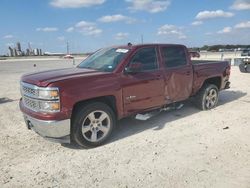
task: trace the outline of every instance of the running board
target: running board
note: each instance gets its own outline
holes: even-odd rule
[[[160,111],[152,111],[154,112],[150,112],[145,114],[137,114],[135,117],[135,119],[144,121],[149,119],[154,116],[160,113]]]
[[[137,114],[135,117],[135,119],[145,121],[153,117],[163,111],[178,110],[180,109],[185,105],[181,103],[178,104],[174,103],[173,105],[161,108],[162,109],[152,111],[144,114]]]

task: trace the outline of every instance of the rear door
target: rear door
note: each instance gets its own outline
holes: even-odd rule
[[[124,73],[122,77],[123,101],[125,113],[129,114],[144,110],[149,109],[163,105],[164,101],[164,77],[163,73],[159,68],[159,62],[157,56],[157,47],[145,47],[137,50],[135,54],[132,57],[128,64],[132,64],[138,62],[142,63],[142,71],[135,73]]]
[[[161,57],[163,65],[165,68],[164,72],[165,80],[165,86],[164,93],[168,104],[169,103],[179,101],[187,99],[191,95],[193,82],[193,72],[192,65],[190,62],[189,58],[188,53],[185,47],[180,45],[171,45],[167,46],[161,46]]]

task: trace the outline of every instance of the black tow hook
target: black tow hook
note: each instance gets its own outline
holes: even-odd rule
[[[26,125],[27,123],[27,128],[30,130],[33,126],[31,122],[28,120],[27,119]]]
[[[230,87],[230,82],[227,82],[225,86],[225,89],[229,89]]]

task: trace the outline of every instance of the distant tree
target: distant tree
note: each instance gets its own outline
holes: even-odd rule
[[[191,51],[198,51],[202,50],[213,51],[219,51],[219,49],[228,49],[226,50],[235,49],[241,48],[243,49],[247,48],[250,49],[250,45],[232,45],[228,44],[224,45],[218,44],[219,45],[214,45],[208,46],[210,45],[205,45],[200,48],[199,47],[195,47],[188,49]]]

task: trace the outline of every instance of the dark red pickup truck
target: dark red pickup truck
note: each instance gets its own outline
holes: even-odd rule
[[[121,46],[102,49],[90,56],[75,68],[53,70],[35,73],[22,76],[21,81],[21,91],[22,97],[20,101],[20,108],[23,113],[28,128],[33,130],[45,138],[63,143],[75,142],[81,146],[86,147],[92,147],[100,145],[109,138],[118,120],[125,117],[140,114],[154,110],[166,109],[171,105],[189,98],[194,97],[196,103],[201,110],[208,110],[215,107],[218,101],[218,91],[229,88],[230,63],[223,61],[224,62],[195,61],[191,62],[189,54],[186,47],[182,45],[164,44],[146,44],[148,45]]]

